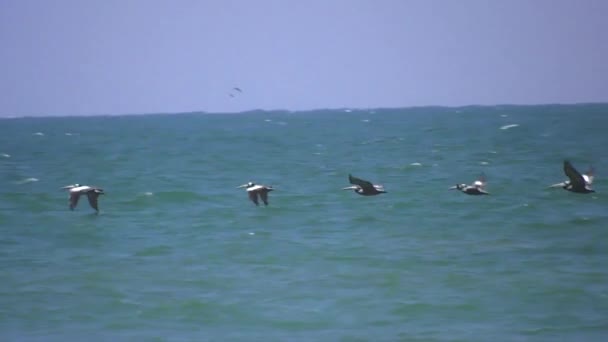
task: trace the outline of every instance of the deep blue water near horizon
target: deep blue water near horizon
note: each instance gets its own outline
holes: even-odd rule
[[[608,158],[608,104],[584,105],[510,106],[446,108],[438,107],[365,110],[323,110],[306,112],[260,111],[230,115],[199,114],[0,119],[0,341],[142,341],[557,341],[604,341],[608,336]],[[566,157],[582,172],[592,164],[596,171],[595,194],[581,195],[546,187],[565,179],[561,164]],[[95,216],[84,198],[73,213],[67,209],[67,196],[59,187],[74,183],[102,186],[108,194],[100,198],[100,214]],[[365,198],[344,190],[349,173],[384,185],[388,194]],[[252,181],[275,186],[268,207],[255,207],[237,186]],[[453,184],[473,181],[482,171],[487,177],[490,196],[475,197],[448,190]]]

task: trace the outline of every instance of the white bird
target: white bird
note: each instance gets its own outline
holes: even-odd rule
[[[567,159],[563,164],[564,172],[569,179],[563,182],[551,185],[550,188],[556,187],[560,187],[572,192],[581,193],[589,193],[596,192],[591,188],[594,178],[594,171],[592,167],[588,170],[586,174],[580,174]]]
[[[485,185],[487,184],[484,174],[481,174],[477,180],[470,185],[464,184],[458,184],[450,188],[450,190],[459,190],[464,193],[470,195],[490,195],[485,189]]]
[[[381,194],[386,192],[382,185],[375,185],[368,181],[357,178],[349,174],[349,183],[354,184],[351,186],[343,188],[343,190],[354,190],[358,194],[365,196],[369,196]]]
[[[247,183],[237,187],[238,188],[246,188],[249,198],[257,207],[259,205],[258,198],[261,198],[264,204],[268,206],[268,192],[275,190],[271,186],[257,185],[252,182]]]
[[[105,194],[103,189],[98,187],[82,185],[78,184],[69,185],[62,188],[69,191],[69,206],[70,210],[74,210],[78,203],[80,195],[86,194],[90,205],[97,212],[99,212],[98,205],[98,199],[99,195]]]

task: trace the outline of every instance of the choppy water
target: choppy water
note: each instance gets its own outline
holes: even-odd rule
[[[575,105],[571,106],[514,106],[305,112],[254,112],[232,115],[197,114],[75,118],[28,118],[0,120],[0,341],[133,340],[200,341],[556,341],[602,341],[608,337],[608,161],[608,105]],[[595,194],[582,195],[545,187],[565,179],[561,162],[567,157],[582,172],[592,163],[596,171]],[[102,186],[108,193],[100,199],[101,214],[95,216],[84,200],[74,212],[68,211],[66,194],[58,188],[75,182]],[[349,173],[384,185],[388,194],[366,198],[343,190]],[[252,181],[275,186],[268,207],[255,207],[237,186]],[[480,172],[485,172],[491,196],[475,197],[446,190],[455,183],[471,183]]]

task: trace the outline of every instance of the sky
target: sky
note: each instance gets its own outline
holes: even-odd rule
[[[258,109],[303,110],[325,108],[370,108],[439,105],[443,106],[601,102],[608,101],[608,1],[602,0],[204,0],[0,0],[0,116],[95,115],[192,112],[234,112]],[[242,93],[234,92],[233,87],[242,88]]]

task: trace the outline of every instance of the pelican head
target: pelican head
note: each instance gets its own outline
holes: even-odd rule
[[[75,184],[74,184],[62,187],[62,189],[66,189],[64,190],[75,188],[80,186],[81,185],[77,183]]]
[[[569,181],[564,181],[566,182],[558,183],[554,184],[549,186],[549,188],[562,188],[566,187],[569,183]]]
[[[237,188],[249,188],[254,186],[256,185],[252,182],[248,182],[248,183],[238,186]]]

